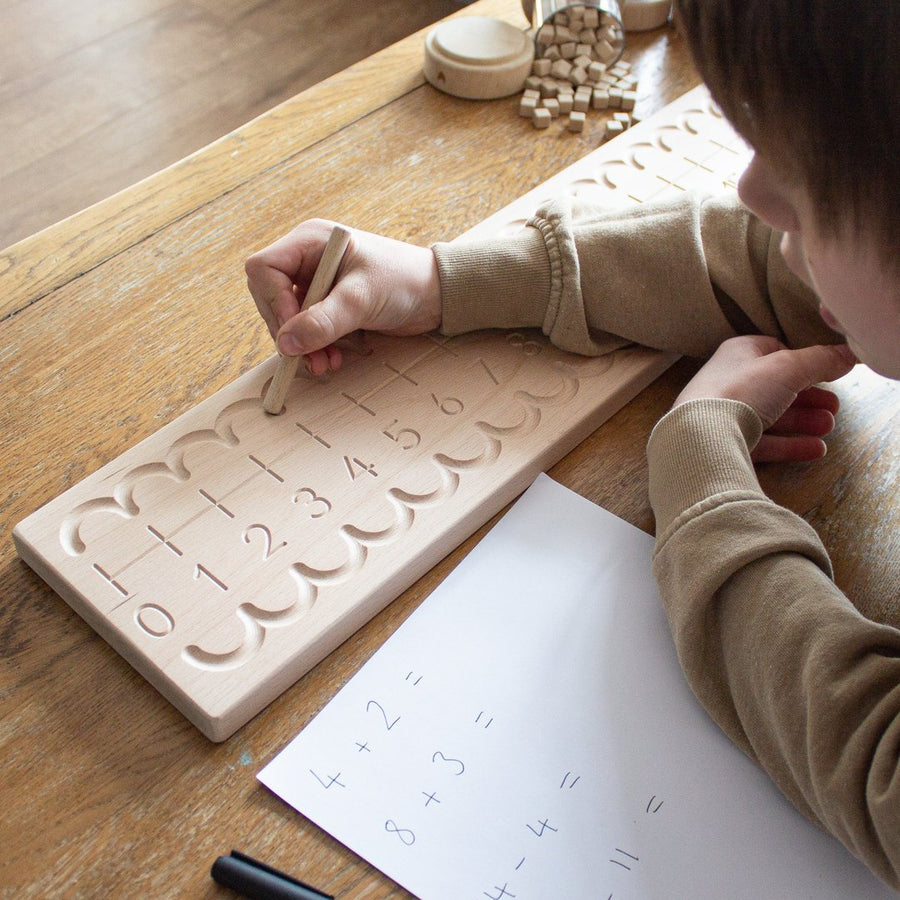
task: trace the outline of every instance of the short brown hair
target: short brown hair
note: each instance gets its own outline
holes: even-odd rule
[[[676,16],[699,71],[726,117],[761,155],[780,166],[788,166],[801,178],[817,208],[820,226],[835,234],[849,222],[858,230],[876,238],[894,264],[900,256],[900,2],[896,0],[675,0]]]

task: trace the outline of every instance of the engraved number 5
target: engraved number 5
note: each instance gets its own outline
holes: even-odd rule
[[[398,444],[401,448],[406,450],[416,448],[421,441],[421,435],[414,430],[407,428],[402,428],[392,433],[390,429],[398,423],[399,419],[395,419],[382,433],[391,440]]]

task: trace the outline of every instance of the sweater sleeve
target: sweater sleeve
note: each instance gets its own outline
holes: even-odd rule
[[[567,201],[555,201],[544,207],[515,235],[486,240],[434,244],[442,292],[442,330],[448,334],[491,327],[537,327],[561,348],[587,355],[599,355],[629,342],[694,356],[708,356],[723,340],[741,334],[761,333],[775,336],[791,347],[840,340],[819,318],[815,296],[786,268],[779,251],[780,236],[751,215],[732,192],[714,197],[696,194],[616,212],[571,208]]]
[[[808,523],[767,499],[758,484],[749,455],[763,428],[752,408],[732,400],[693,400],[674,409],[656,425],[648,446],[651,500],[657,519],[657,541],[653,566],[682,666],[698,699],[732,739],[759,763],[799,810],[833,834],[890,886],[900,889],[900,630],[866,619],[833,584],[828,556]]]

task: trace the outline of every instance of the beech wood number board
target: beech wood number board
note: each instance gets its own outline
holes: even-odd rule
[[[661,373],[673,357],[632,347],[598,359],[575,357],[556,350],[538,333],[520,331],[398,338],[367,335],[349,349],[344,369],[320,381],[299,374],[287,396],[285,414],[273,417],[263,412],[263,399],[277,362],[275,355],[112,461],[19,523],[13,534],[19,555],[204,734],[214,741],[224,740],[316,664]],[[491,235],[519,228],[543,199],[565,193],[608,206],[629,204],[697,187],[714,191],[733,186],[747,152],[701,89],[696,89],[488,219],[463,237]]]

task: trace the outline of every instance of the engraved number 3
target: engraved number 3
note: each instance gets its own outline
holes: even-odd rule
[[[315,519],[322,517],[332,510],[332,505],[329,500],[319,496],[312,490],[308,488],[301,488],[295,492],[293,499],[293,503],[300,503],[305,507],[315,508],[315,511],[310,510],[309,514],[310,518]]]

